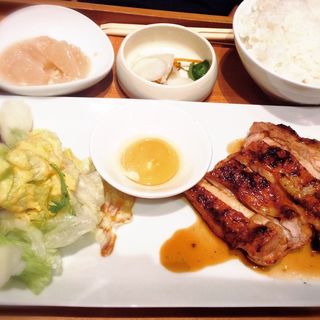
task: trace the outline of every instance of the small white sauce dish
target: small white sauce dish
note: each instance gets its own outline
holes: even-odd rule
[[[157,104],[155,101],[149,105],[125,106],[121,106],[114,108],[105,114],[105,115],[93,130],[90,141],[90,149],[91,157],[96,168],[103,178],[114,187],[123,192],[141,198],[163,198],[173,196],[182,193],[197,183],[205,174],[210,166],[212,155],[212,145],[209,137],[201,124],[194,119],[190,114],[177,107],[170,105]],[[169,143],[178,153],[180,162],[179,169],[173,178],[162,184],[154,186],[142,185],[131,180],[127,177],[121,164],[121,156],[125,147],[132,142],[140,139],[149,137],[154,137],[159,138]]]
[[[4,18],[0,23],[0,53],[12,44],[38,36],[47,36],[59,41],[63,40],[80,48],[83,53],[90,59],[90,70],[87,76],[82,79],[63,83],[44,85],[16,85],[0,79],[0,87],[9,92],[21,95],[40,96],[53,96],[73,93],[87,88],[95,84],[104,78],[112,68],[114,60],[114,53],[112,45],[108,38],[99,27],[94,22],[84,15],[74,10],[60,6],[52,5],[34,5],[16,11]]]
[[[128,97],[132,98],[153,99],[164,99],[194,101],[204,101],[210,94],[216,81],[218,72],[216,55],[212,46],[205,38],[183,26],[172,24],[161,23],[148,25],[137,30],[127,36],[123,41],[119,49],[116,60],[116,71],[118,83]],[[210,64],[210,68],[204,76],[197,80],[187,84],[171,85],[166,85],[152,82],[141,77],[131,70],[135,61],[141,57],[158,54],[167,54],[169,53],[173,54],[177,58],[183,58],[201,60],[208,60]]]

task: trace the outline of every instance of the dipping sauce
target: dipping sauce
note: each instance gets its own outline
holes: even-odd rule
[[[171,179],[177,172],[179,168],[179,157],[175,149],[168,143],[162,139],[149,137],[139,140],[128,146],[124,151],[121,158],[121,163],[127,177],[132,180],[140,184],[151,186],[159,185],[164,183]]]
[[[0,58],[0,77],[5,80],[13,84],[22,85],[42,85],[68,82],[84,78],[88,74],[90,67],[90,61],[82,52],[79,48],[64,41],[58,41],[46,36],[40,36],[16,43],[10,46],[1,53]]]

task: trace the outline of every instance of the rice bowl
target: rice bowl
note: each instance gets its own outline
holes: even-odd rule
[[[287,2],[280,0],[244,0],[238,8],[234,16],[233,25],[236,47],[240,57],[247,71],[258,85],[269,95],[279,100],[300,104],[316,105],[320,104],[320,41],[316,33],[320,26],[320,4],[313,0],[294,0]]]

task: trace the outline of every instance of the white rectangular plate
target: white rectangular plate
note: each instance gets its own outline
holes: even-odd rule
[[[0,291],[0,305],[110,307],[247,307],[270,306],[319,306],[320,288],[320,280],[298,279],[294,280],[274,279],[258,274],[241,264],[237,259],[196,272],[186,273],[173,273],[164,268],[159,261],[159,251],[163,243],[177,230],[191,225],[196,219],[195,213],[181,196],[173,199],[157,200],[138,200],[135,205],[133,221],[117,230],[118,237],[113,255],[105,258],[100,257],[98,245],[93,244],[87,236],[77,245],[64,250],[63,265],[63,274],[54,278],[53,283],[37,297],[25,289],[12,286]],[[116,106],[131,105],[133,109],[138,105],[170,104],[174,108],[181,108],[193,114],[209,132],[213,145],[213,164],[227,156],[226,145],[237,138],[244,137],[253,121],[268,121],[289,124],[302,136],[320,139],[320,108],[236,105],[164,101],[82,98],[18,98],[25,100],[32,108],[34,119],[34,127],[50,129],[58,134],[64,146],[72,148],[76,155],[81,158],[89,156],[89,146],[90,132],[103,113]],[[1,102],[9,97],[0,97]]]

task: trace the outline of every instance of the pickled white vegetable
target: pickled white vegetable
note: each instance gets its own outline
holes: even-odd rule
[[[133,63],[132,67],[132,71],[141,77],[147,80],[156,82],[161,83],[165,83],[173,67],[174,55],[170,53],[166,54],[151,55],[139,58],[136,62]]]

